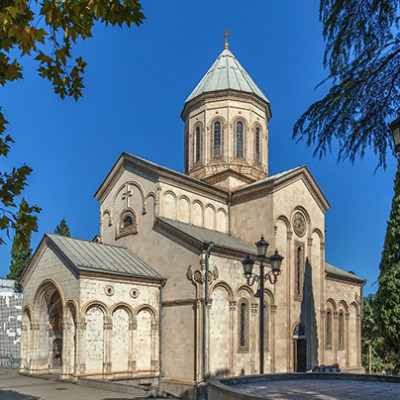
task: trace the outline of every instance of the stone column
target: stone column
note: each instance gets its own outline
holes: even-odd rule
[[[61,366],[61,370],[60,379],[68,379],[70,376],[70,367],[71,361],[69,356],[70,348],[69,349],[70,343],[70,327],[68,322],[63,322],[62,325],[62,349]],[[63,312],[63,320],[65,321],[65,317],[67,313],[65,309]]]
[[[288,230],[287,234],[286,255],[286,278],[287,286],[286,284],[287,298],[287,312],[286,310],[287,318],[287,330],[286,328],[287,336],[286,341],[287,345],[286,354],[286,371],[290,373],[293,369],[292,360],[293,360],[292,351],[292,323],[291,319],[292,297],[292,287],[291,278],[292,272],[291,261],[292,257],[291,257],[293,249],[292,248],[292,244],[293,232]],[[272,372],[276,371],[275,370],[275,331],[273,328],[272,332],[273,342],[271,351],[272,351],[273,356],[272,358],[274,366]],[[272,314],[272,308],[271,311],[271,318],[275,318]],[[275,327],[275,323],[273,323],[273,327]]]
[[[320,350],[319,354],[320,356],[319,365],[325,364],[325,353],[326,349],[325,334],[325,308],[325,243],[321,241],[320,246],[320,263],[321,261],[320,270],[320,309],[321,311],[320,316],[319,327],[319,332],[321,339],[322,346],[319,346]]]
[[[320,337],[321,337],[319,349],[319,354],[320,358],[319,365],[324,365],[325,363],[326,339],[325,341],[325,319],[326,313],[324,309],[321,309],[320,314]]]
[[[350,337],[349,332],[349,321],[350,313],[348,312],[346,312],[345,317],[345,330],[346,334],[345,335],[345,342],[346,360],[346,368],[349,368],[350,364],[349,358],[350,354],[349,355],[350,351],[349,341]]]
[[[334,357],[335,363],[338,363],[338,312],[336,311],[333,312],[332,327],[332,349],[334,353]]]
[[[315,339],[316,331],[315,333],[311,326],[311,321],[313,320],[312,315],[313,311],[310,302],[310,298],[306,301],[307,307],[307,329],[306,333],[307,341],[306,343],[308,344],[306,348],[307,360],[306,358],[307,363],[306,368],[308,369],[313,366],[314,361],[315,363],[314,354]],[[308,260],[309,268],[312,269],[312,248],[313,240],[311,236],[307,240],[307,251],[308,255],[304,261],[304,272],[303,287],[305,282],[305,276],[307,265],[307,258]],[[312,275],[312,271],[310,271],[310,276],[308,277],[311,281],[309,284],[312,290],[311,296],[314,300],[314,291],[315,289],[312,280]],[[303,293],[303,298],[306,298],[307,293]],[[315,310],[315,299],[314,301],[314,312]]]
[[[356,317],[357,319],[357,349],[356,347],[357,355],[357,366],[358,368],[362,368],[361,359],[361,314],[358,313]]]
[[[158,362],[158,356],[157,352],[158,346],[158,322],[157,320],[154,316],[151,323],[151,370],[152,374],[157,372],[159,363]]]
[[[103,334],[104,342],[103,353],[104,357],[103,362],[103,377],[109,377],[112,373],[111,351],[112,331],[112,321],[111,317],[104,317],[103,328]]]
[[[277,306],[275,305],[271,305],[270,309],[271,325],[271,330],[270,334],[272,335],[272,339],[271,358],[271,373],[275,373],[276,369],[275,362],[276,358],[275,353],[276,355],[275,340],[276,337],[275,332],[275,326],[276,326],[275,322],[275,318],[277,311]],[[290,342],[289,342],[288,345],[290,349]]]
[[[203,363],[202,359],[203,337],[202,331],[203,327],[202,312],[202,302],[198,299],[193,305],[194,318],[195,328],[195,357],[194,361],[195,363],[195,367],[194,380],[200,380],[202,377],[202,373]]]
[[[258,350],[258,345],[257,341],[258,333],[257,335],[258,329],[258,325],[259,317],[258,319],[259,303],[253,303],[251,304],[250,333],[249,331],[250,339],[250,343],[251,365],[251,374],[255,374],[258,372],[256,368],[256,361],[257,363],[256,353]]]
[[[238,325],[235,323],[236,318],[237,302],[235,301],[230,301],[229,304],[230,320],[230,324],[229,341],[231,348],[229,354],[229,375],[235,374],[236,368],[235,356],[237,352],[237,334],[236,336],[237,329],[234,328]]]
[[[129,350],[128,359],[128,372],[131,377],[136,369],[135,350],[136,352],[135,342],[136,344],[135,339],[137,327],[137,321],[132,319],[129,323],[129,339],[128,352]]]
[[[84,318],[77,320],[76,327],[76,339],[75,362],[75,376],[84,376],[86,368],[85,361],[85,351],[84,347],[86,323]]]
[[[22,322],[21,327],[21,357],[19,373],[23,373],[27,372],[28,368],[28,363],[27,356],[28,358],[28,353],[27,349],[30,348],[27,346],[28,338],[28,328],[24,322]]]
[[[38,368],[39,362],[38,363],[39,353],[39,349],[40,345],[39,340],[39,323],[35,321],[32,321],[31,326],[31,332],[32,336],[31,345],[31,349],[29,349],[31,358],[31,364],[28,372],[35,373]]]

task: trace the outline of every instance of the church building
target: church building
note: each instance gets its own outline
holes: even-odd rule
[[[225,44],[225,48],[185,102],[181,115],[184,122],[185,174],[177,172],[125,152],[121,154],[95,194],[100,206],[100,233],[93,242],[45,233],[22,277],[24,296],[22,323],[21,372],[29,374],[59,373],[62,379],[90,378],[112,380],[130,378],[142,382],[159,380],[163,389],[178,395],[191,390],[206,376],[254,374],[259,373],[259,298],[256,284],[250,287],[243,273],[242,261],[247,255],[257,260],[255,243],[263,236],[269,244],[267,252],[271,256],[276,250],[284,257],[276,284],[266,281],[264,291],[264,373],[306,371],[321,365],[339,364],[341,371],[361,372],[361,303],[364,280],[325,262],[325,213],[331,206],[308,169],[303,165],[271,176],[268,172],[268,143],[271,112],[270,102]],[[256,261],[254,271],[260,271]]]

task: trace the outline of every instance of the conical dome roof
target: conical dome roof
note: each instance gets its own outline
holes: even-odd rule
[[[229,89],[251,93],[255,94],[265,102],[269,103],[269,101],[245,70],[230,50],[226,48],[222,52],[208,71],[190,95],[185,102],[186,103],[203,93]]]

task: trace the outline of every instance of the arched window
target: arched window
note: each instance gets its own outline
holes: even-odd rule
[[[126,209],[128,210],[123,211],[121,215],[120,215],[117,234],[117,237],[119,237],[135,233],[137,233],[137,221],[135,212],[131,209]]]
[[[338,321],[338,345],[339,349],[343,349],[344,347],[344,316],[343,311],[341,311],[339,312]]]
[[[123,221],[123,228],[127,228],[133,225],[133,220],[131,216],[132,215],[129,215],[125,216],[125,217]]]
[[[327,348],[331,348],[332,346],[332,312],[329,308],[326,313],[326,346]]]
[[[257,126],[255,133],[255,158],[256,162],[261,162],[260,142],[260,130]]]
[[[195,162],[196,162],[200,161],[201,153],[201,136],[200,127],[197,127],[196,129],[195,142]]]
[[[297,248],[296,261],[296,295],[299,296],[301,295],[301,280],[302,260],[302,248],[300,247]]]
[[[293,336],[296,336],[298,338],[303,338],[305,337],[305,333],[303,325],[297,324],[293,332]]]
[[[236,127],[236,157],[242,158],[243,156],[243,123],[241,122],[237,122]]]
[[[248,302],[244,299],[239,302],[239,350],[242,351],[246,351],[248,350],[249,336],[248,330],[249,320]]]
[[[218,121],[214,123],[213,143],[213,157],[216,158],[220,157],[221,155],[221,123]]]

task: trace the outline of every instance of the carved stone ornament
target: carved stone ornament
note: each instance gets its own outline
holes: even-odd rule
[[[135,299],[138,298],[140,293],[138,289],[136,288],[132,288],[130,291],[130,296]]]
[[[201,270],[198,269],[193,272],[192,268],[189,264],[186,275],[187,279],[193,283],[194,284],[198,283],[198,284],[202,285],[205,281],[205,268],[201,268]],[[219,275],[218,269],[215,265],[213,269],[209,271],[209,284],[218,279]]]
[[[304,236],[304,235],[306,232],[306,221],[304,215],[298,212],[296,212],[293,218],[293,229],[297,236],[300,237]]]
[[[114,294],[114,290],[113,286],[109,285],[105,287],[104,291],[107,296],[113,296]]]

